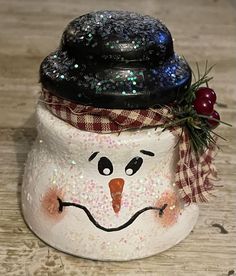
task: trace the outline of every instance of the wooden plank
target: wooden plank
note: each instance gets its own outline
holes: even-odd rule
[[[236,50],[235,24],[236,20],[236,5],[234,0],[221,1],[217,0],[138,1],[132,0],[111,1],[101,0],[82,1],[72,0],[68,1],[56,0],[47,1],[15,0],[0,0],[0,143],[0,275],[38,275],[42,276],[79,275],[184,275],[202,275],[211,276],[236,275],[236,226],[235,215],[236,201],[235,173],[236,133],[235,129],[236,115],[236,60],[235,56]],[[229,141],[218,140],[221,148],[216,158],[220,179],[217,183],[219,191],[218,196],[209,204],[201,206],[201,213],[197,224],[190,236],[178,245],[156,256],[131,262],[99,262],[78,258],[64,254],[46,245],[31,233],[23,221],[20,210],[20,191],[25,160],[36,135],[34,116],[33,115],[40,87],[38,83],[38,68],[41,61],[48,53],[57,47],[63,29],[69,20],[84,13],[100,9],[123,9],[132,10],[158,17],[166,23],[175,38],[175,48],[177,52],[184,55],[193,67],[196,62],[203,66],[206,59],[212,64],[216,64],[213,70],[214,79],[211,84],[217,92],[218,101],[227,104],[226,108],[221,107],[217,108],[221,114],[224,121],[234,124],[233,128],[222,126],[216,131]],[[225,231],[219,227],[224,226]]]

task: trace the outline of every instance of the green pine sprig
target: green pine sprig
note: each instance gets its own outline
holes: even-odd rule
[[[199,153],[210,147],[212,145],[216,145],[216,138],[214,137],[219,137],[225,140],[224,138],[214,132],[210,127],[207,121],[209,119],[231,126],[231,125],[205,115],[197,114],[193,106],[193,102],[196,98],[196,91],[202,86],[208,86],[208,82],[214,78],[208,75],[212,71],[213,66],[208,67],[208,63],[206,62],[204,73],[201,75],[198,63],[197,66],[197,77],[192,70],[192,73],[194,81],[186,91],[184,91],[180,98],[177,101],[172,110],[174,116],[174,120],[172,120],[164,125],[164,129],[175,126],[181,126],[187,129],[189,134],[191,145],[195,152]]]

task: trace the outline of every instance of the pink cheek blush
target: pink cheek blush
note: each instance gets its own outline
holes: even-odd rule
[[[65,211],[61,212],[59,212],[59,206],[58,197],[63,200],[64,194],[64,193],[61,188],[53,187],[52,187],[44,194],[42,199],[41,201],[41,205],[43,213],[48,217],[56,221],[58,221],[64,217],[65,213]]]
[[[163,215],[161,217],[157,216],[157,218],[160,224],[165,227],[169,227],[173,225],[177,222],[179,214],[180,214],[180,203],[178,198],[176,194],[172,191],[165,191],[158,200],[156,204],[156,206],[160,208],[165,204],[167,204],[167,206],[164,211]]]

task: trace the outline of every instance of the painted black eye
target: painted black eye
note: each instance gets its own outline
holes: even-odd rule
[[[140,168],[143,162],[143,159],[140,157],[136,157],[134,158],[129,162],[125,168],[125,170],[126,174],[130,176],[136,173]]]
[[[98,170],[100,174],[107,176],[112,174],[113,170],[113,166],[110,160],[106,157],[101,157],[98,163]]]

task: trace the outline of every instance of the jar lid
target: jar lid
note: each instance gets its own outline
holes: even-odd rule
[[[40,68],[40,79],[42,86],[57,96],[82,104],[105,108],[132,109],[154,107],[174,102],[183,90],[187,89],[191,82],[191,70],[186,61],[174,53],[172,37],[167,28],[158,20],[149,16],[143,16],[136,13],[123,11],[98,11],[81,16],[69,23],[62,36],[60,47],[44,59]]]

